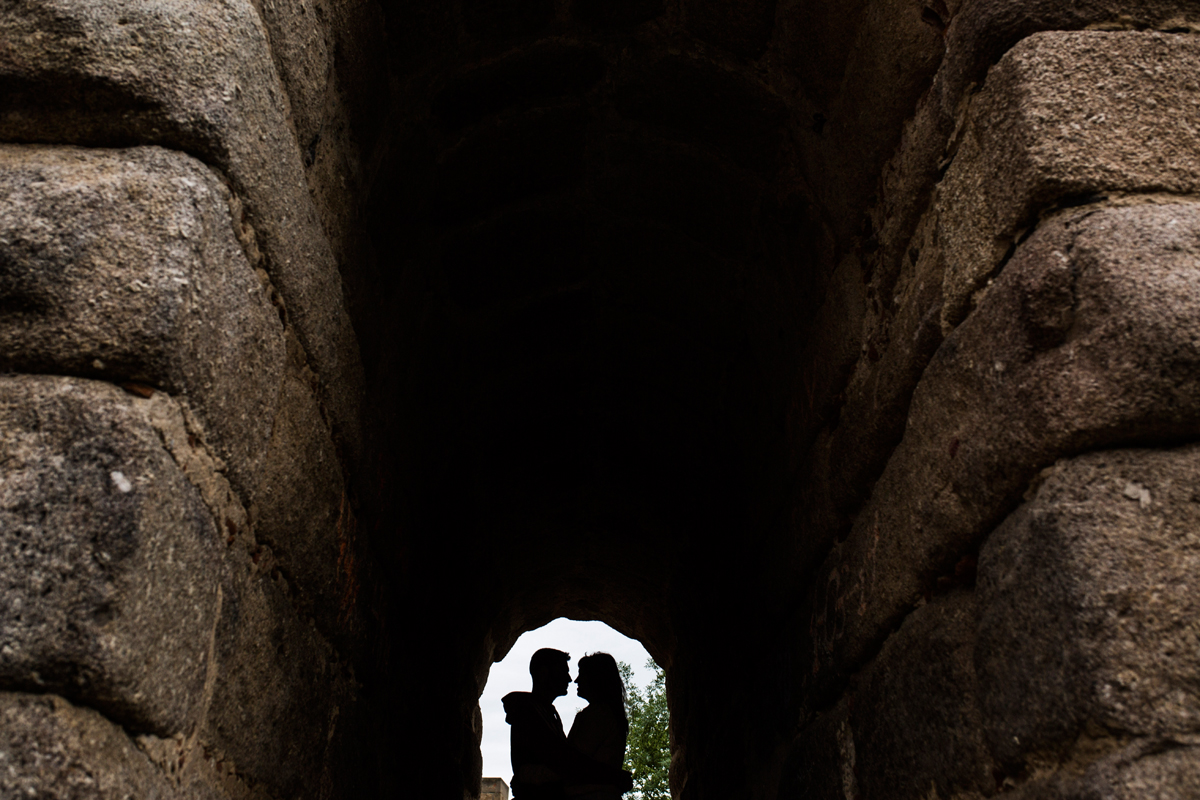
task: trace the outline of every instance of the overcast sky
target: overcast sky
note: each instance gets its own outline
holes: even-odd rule
[[[510,784],[512,775],[509,754],[509,729],[500,698],[512,691],[528,691],[531,687],[528,665],[531,656],[538,649],[549,647],[567,652],[571,655],[570,668],[572,679],[576,677],[579,658],[588,653],[600,651],[608,653],[632,666],[635,685],[642,689],[652,680],[652,673],[644,667],[650,656],[638,641],[626,637],[599,621],[581,622],[560,618],[541,628],[528,632],[520,637],[503,661],[492,665],[484,692],[480,699],[483,721],[482,752],[484,777],[500,777]],[[565,696],[558,699],[555,704],[567,732],[570,728],[576,711],[587,703],[577,697],[573,683]]]

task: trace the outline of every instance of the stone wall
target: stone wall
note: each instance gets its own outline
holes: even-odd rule
[[[0,690],[0,795],[49,797],[327,797],[356,795],[363,725],[359,710],[362,612],[355,604],[353,477],[361,445],[362,366],[338,271],[349,263],[353,204],[334,196],[348,185],[322,175],[297,138],[309,123],[327,127],[330,141],[348,139],[347,101],[331,58],[317,56],[318,44],[336,36],[319,23],[279,25],[248,2],[96,3],[37,0],[0,8],[0,205],[0,463]],[[311,72],[296,76],[289,59],[298,48]]]
[[[1191,396],[1197,372],[1195,131],[1180,121],[1195,118],[1200,93],[1191,77],[1199,50],[1193,36],[1139,30],[1147,21],[1125,20],[1101,30],[1034,32],[1013,45],[962,98],[944,96],[953,73],[943,65],[926,100],[957,111],[926,209],[903,248],[881,237],[872,289],[889,298],[866,315],[866,351],[853,371],[838,426],[819,435],[805,490],[805,518],[830,529],[800,622],[807,627],[804,724],[786,770],[796,796],[984,797],[1007,791],[1023,797],[1187,797],[1200,787],[1195,712],[1195,626],[1189,617],[1198,593],[1183,576],[1195,550],[1191,507],[1188,459],[1197,430]],[[881,399],[900,395],[906,409],[891,422],[895,448],[849,476],[839,455],[862,441],[846,420],[869,419]],[[871,213],[877,231],[900,234],[886,192],[905,197],[920,147],[901,148],[884,173],[884,199]],[[914,145],[936,125],[922,107],[905,132]]]
[[[480,797],[479,698],[488,670],[522,633],[559,616],[601,620],[642,641],[667,674],[676,798],[1182,798],[1200,795],[1200,493],[1200,37],[1200,8],[1182,0],[1035,2],[1028,0],[611,0],[127,0],[0,0],[0,760],[0,796],[213,798]]]
[[[486,778],[482,778],[480,800],[508,800],[509,796],[509,787],[502,778]]]

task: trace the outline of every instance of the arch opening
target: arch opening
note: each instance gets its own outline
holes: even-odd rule
[[[543,626],[523,633],[506,653],[491,665],[484,690],[479,700],[482,719],[481,749],[484,778],[499,777],[511,785],[511,768],[509,746],[509,731],[500,699],[510,691],[528,691],[530,684],[529,659],[536,650],[547,646],[570,654],[572,675],[577,678],[579,658],[593,652],[606,652],[631,667],[634,687],[644,689],[653,678],[653,672],[645,666],[651,656],[641,643],[623,635],[600,621],[577,621],[561,617]],[[569,732],[575,713],[588,702],[578,698],[574,684],[565,696],[554,701],[563,722],[564,730]]]

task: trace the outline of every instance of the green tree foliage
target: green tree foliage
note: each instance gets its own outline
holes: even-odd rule
[[[669,716],[665,688],[665,674],[659,666],[650,659],[645,666],[653,671],[655,677],[643,691],[632,683],[632,671],[628,664],[619,661],[619,668],[627,689],[626,710],[629,726],[624,768],[633,774],[634,789],[628,796],[640,800],[667,800],[671,798],[668,779],[670,759],[669,736]]]

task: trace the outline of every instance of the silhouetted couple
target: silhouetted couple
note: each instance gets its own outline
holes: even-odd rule
[[[622,769],[628,728],[624,707],[624,686],[615,661],[608,653],[595,653],[581,658],[576,682],[578,696],[589,701],[589,705],[577,714],[569,735],[564,735],[561,719],[553,705],[553,699],[566,695],[571,681],[567,653],[551,649],[540,649],[529,661],[533,687],[531,692],[511,692],[503,698],[507,721],[511,726],[512,787],[516,800],[616,800],[632,787],[630,774]]]

